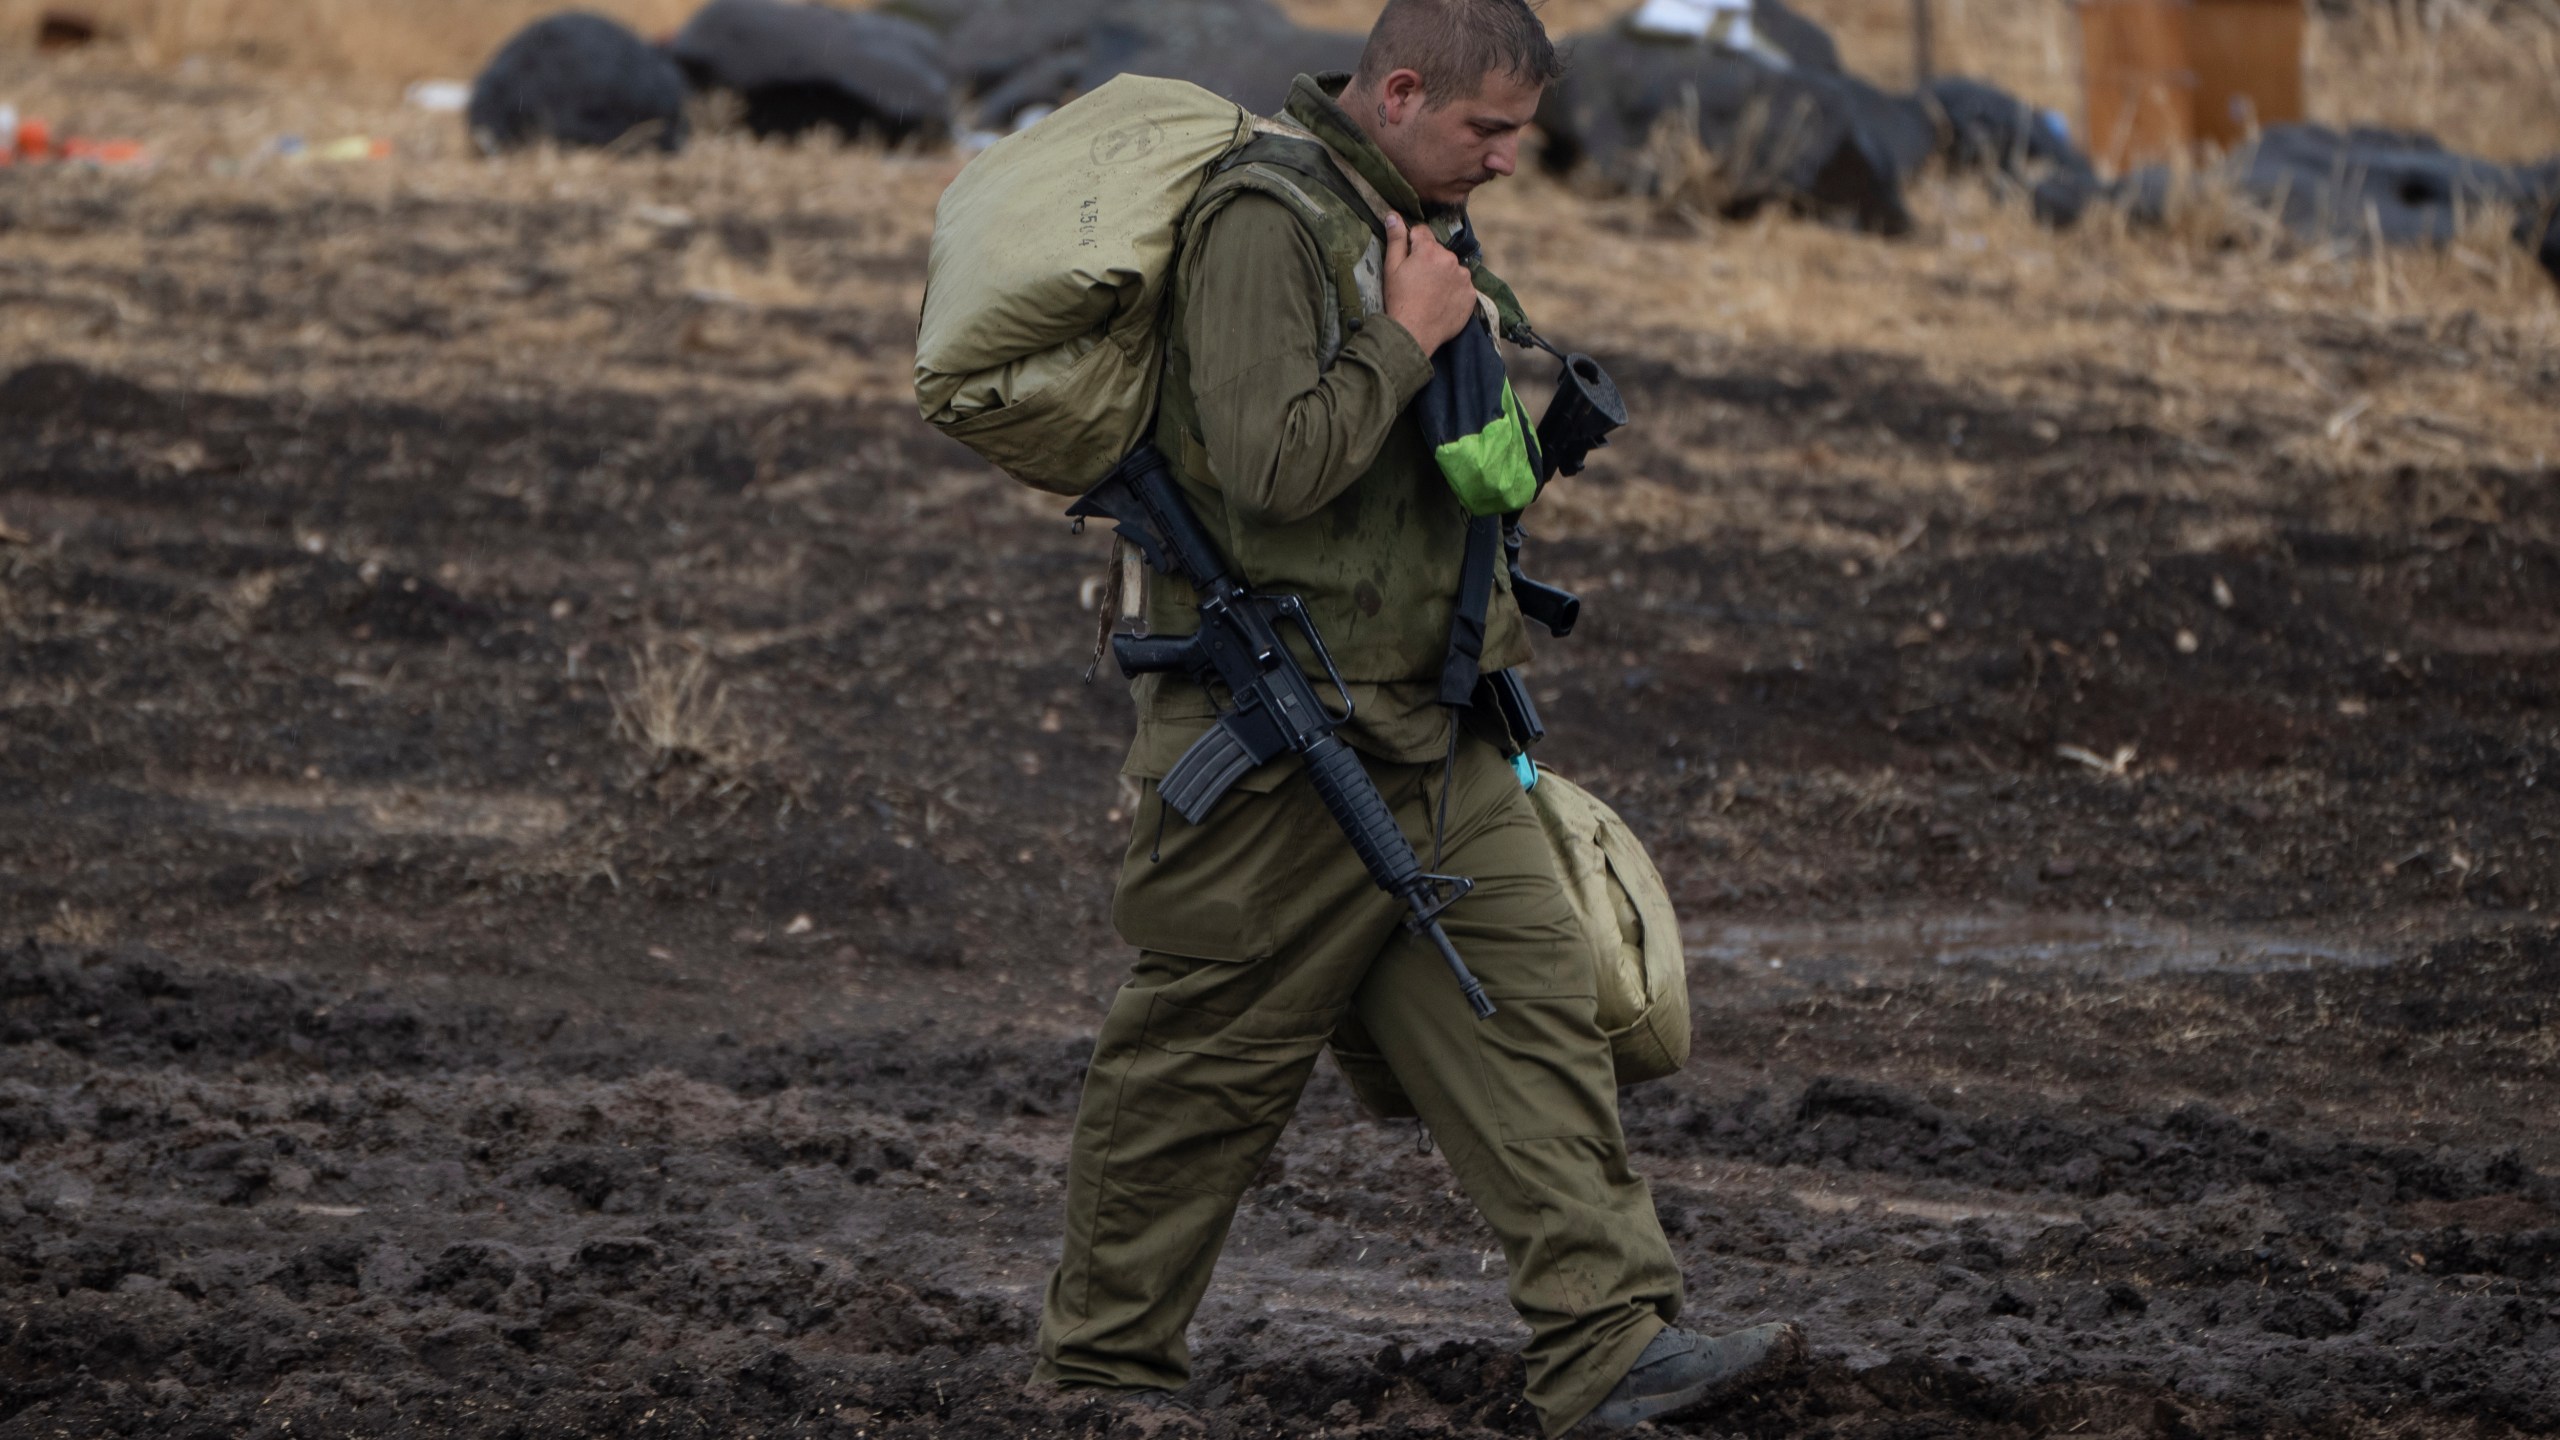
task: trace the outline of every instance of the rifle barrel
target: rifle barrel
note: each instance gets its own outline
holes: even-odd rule
[[[1491,1017],[1496,1009],[1438,921],[1428,915],[1426,901],[1418,894],[1408,898],[1415,912],[1415,927],[1434,944],[1457,981],[1474,1015],[1480,1020]]]

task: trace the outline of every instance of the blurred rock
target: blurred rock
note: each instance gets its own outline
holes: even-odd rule
[[[1936,80],[1927,93],[1941,123],[1940,150],[1952,171],[2004,174],[2030,190],[2037,219],[2064,227],[2075,222],[2103,187],[2090,163],[2055,122],[2020,99],[1983,82],[1962,78]]]
[[[1759,37],[1785,55],[1795,67],[1837,73],[1843,69],[1835,41],[1820,25],[1791,9],[1781,0],[1752,0],[1752,24]]]
[[[1039,107],[1054,107],[1125,72],[1189,80],[1261,114],[1279,109],[1296,74],[1349,69],[1358,61],[1365,35],[1303,28],[1266,0],[905,0],[918,13],[945,25],[954,72],[974,95],[977,124],[1001,129]]]
[[[81,47],[94,42],[99,36],[100,26],[94,17],[84,12],[64,9],[48,9],[39,14],[36,35],[37,48],[41,51],[56,51]]]
[[[674,64],[640,37],[614,21],[586,13],[562,13],[535,22],[510,39],[475,80],[465,116],[470,132],[483,152],[496,153],[547,140],[574,146],[603,147],[631,138],[664,151],[678,150],[686,138],[684,80]]]
[[[955,77],[970,94],[984,94],[1023,69],[1077,45],[1081,37],[1100,24],[1123,0],[920,0],[945,18],[945,35]],[[1226,0],[1204,0],[1214,5]]]
[[[875,7],[875,13],[894,15],[923,25],[939,36],[948,36],[953,29],[985,6],[987,0],[885,0]]]
[[[1538,118],[1547,143],[1541,162],[1559,172],[1587,164],[1616,185],[1652,193],[1677,184],[1655,144],[1657,126],[1693,114],[1696,141],[1713,160],[1716,204],[1725,215],[1742,216],[1773,202],[1876,233],[1901,234],[1912,225],[1901,187],[1937,148],[1937,126],[1918,100],[1885,94],[1853,76],[1803,63],[1783,68],[1713,45],[1656,42],[1617,27],[1571,38],[1566,79],[1549,89]]]
[[[2547,187],[2540,203],[2519,216],[2515,233],[2516,241],[2534,254],[2539,264],[2556,282],[2560,282],[2560,183]]]
[[[2187,184],[2230,187],[2276,216],[2291,233],[2304,238],[2366,243],[2378,236],[2385,244],[2443,244],[2457,235],[2465,215],[2496,205],[2538,214],[2551,187],[2547,169],[2519,169],[2459,154],[2422,133],[2360,127],[2342,131],[2313,123],[2272,126],[2253,144]],[[2179,197],[2178,181],[2166,167],[2149,167],[2119,181],[2115,194],[2136,221],[2159,223]]]
[[[788,0],[713,0],[680,31],[670,48],[675,60],[697,87],[736,91],[746,102],[746,124],[759,136],[798,134],[824,125],[851,136],[943,138],[950,130],[952,91],[942,40],[927,26],[901,15],[846,11]]]

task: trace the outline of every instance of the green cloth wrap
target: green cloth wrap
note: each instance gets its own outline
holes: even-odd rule
[[[1505,514],[1521,510],[1537,497],[1540,468],[1535,431],[1522,409],[1489,333],[1481,325],[1470,324],[1433,356],[1434,377],[1414,403],[1440,471],[1467,510],[1478,517]]]

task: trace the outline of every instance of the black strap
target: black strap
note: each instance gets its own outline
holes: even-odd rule
[[[1471,704],[1479,678],[1499,541],[1499,522],[1495,516],[1477,516],[1469,521],[1458,594],[1438,695],[1438,703],[1456,708]]]

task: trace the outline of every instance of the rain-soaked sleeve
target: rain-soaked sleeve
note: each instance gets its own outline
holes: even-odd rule
[[[1398,417],[1432,378],[1431,362],[1409,332],[1382,314],[1372,316],[1347,341],[1329,369],[1321,365],[1328,276],[1322,252],[1288,209],[1276,200],[1248,193],[1213,216],[1183,271],[1185,335],[1193,391],[1215,481],[1237,513],[1264,522],[1287,523],[1313,515],[1370,468]]]

